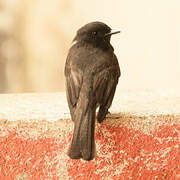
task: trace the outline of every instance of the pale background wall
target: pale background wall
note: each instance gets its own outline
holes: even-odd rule
[[[135,0],[137,1],[129,0],[99,0],[101,1],[93,0],[89,1],[79,0],[74,1],[68,0],[30,0],[26,1],[22,0],[0,0],[0,93],[17,92],[41,92],[64,91],[64,77],[63,73],[64,65],[68,49],[77,29],[81,26],[91,21],[102,21],[106,23],[114,29],[120,29],[122,33],[113,37],[111,41],[114,47],[120,63],[122,72],[122,76],[119,83],[119,89],[126,89],[130,90],[139,89],[151,89],[180,88],[180,24],[179,20],[180,14],[180,0]]]

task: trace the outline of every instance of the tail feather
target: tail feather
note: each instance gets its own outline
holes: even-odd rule
[[[84,96],[83,97],[81,96],[78,102],[74,115],[74,123],[75,123],[73,136],[71,144],[68,155],[73,159],[78,159],[82,158],[85,160],[91,160],[94,158],[95,152],[94,129],[95,131],[95,112],[96,106],[91,103],[93,100],[92,98],[88,98]]]

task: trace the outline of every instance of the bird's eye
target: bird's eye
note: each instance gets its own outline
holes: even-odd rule
[[[97,35],[97,31],[93,31],[92,33],[93,35]]]

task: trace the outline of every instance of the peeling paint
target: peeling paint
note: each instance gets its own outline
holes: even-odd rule
[[[103,128],[112,135],[111,137],[107,136],[100,130],[97,131],[96,136],[96,140],[99,144],[97,146],[97,150],[98,154],[94,161],[88,162],[73,160],[69,160],[68,172],[70,177],[75,180],[81,177],[85,177],[88,179],[94,178],[95,179],[100,179],[106,177],[113,180],[122,179],[150,179],[177,179],[177,176],[180,171],[180,149],[175,147],[179,147],[180,141],[177,140],[178,136],[176,130],[180,128],[180,125],[166,126],[162,126],[154,131],[153,131],[148,135],[138,131],[124,127],[115,127],[109,126],[102,124],[101,128]],[[161,144],[157,139],[162,138]],[[108,156],[109,153],[112,156]],[[106,154],[106,160],[104,157]]]
[[[37,128],[38,136],[32,136],[30,132],[32,125],[27,125],[23,132],[23,126],[14,127],[6,125],[6,129],[0,128],[0,179],[6,180],[21,179],[35,180],[38,179],[50,179],[57,180],[61,179],[84,180],[97,180],[106,179],[110,180],[127,179],[140,180],[167,179],[178,180],[180,177],[180,141],[179,136],[180,128],[180,124],[174,124],[171,126],[163,125],[154,129],[147,134],[139,130],[122,126],[117,123],[114,125],[104,122],[97,127],[95,136],[96,140],[97,155],[94,160],[88,162],[81,160],[70,160],[66,154],[73,133],[69,130],[68,133],[61,129],[56,131],[52,131],[56,126],[45,126],[47,130],[41,129],[42,133],[40,132],[39,127]],[[58,134],[63,132],[63,136]],[[35,127],[33,130],[36,131]],[[58,135],[55,136],[54,133]]]
[[[56,144],[56,142],[54,138],[42,138],[40,137],[36,139],[19,136],[19,134],[15,131],[9,131],[9,133],[5,136],[1,136],[1,132],[0,135],[0,175],[1,179],[6,180],[11,180],[26,176],[28,180],[43,179],[51,178],[55,179],[59,179],[56,175],[56,167],[57,163],[60,163],[54,160],[57,155],[57,152],[62,150],[63,148],[63,144]],[[47,164],[48,161],[53,162]]]

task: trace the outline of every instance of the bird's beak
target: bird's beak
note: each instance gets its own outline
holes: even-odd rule
[[[106,36],[110,36],[114,34],[120,33],[120,31],[118,30],[111,30],[110,32],[105,34],[105,38]]]

